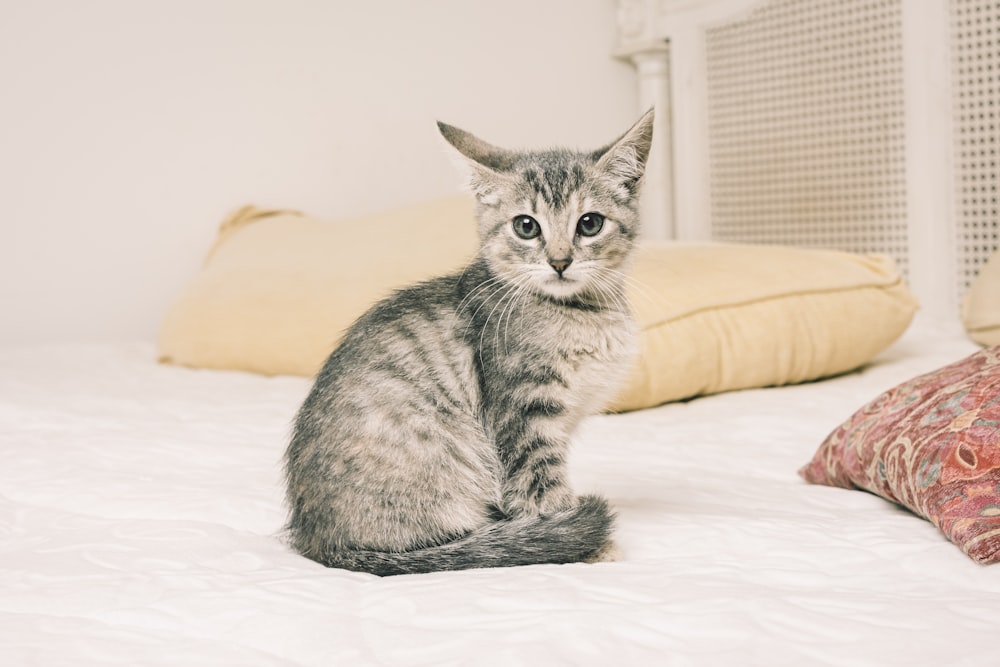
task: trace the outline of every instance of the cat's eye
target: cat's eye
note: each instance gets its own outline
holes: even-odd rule
[[[512,222],[513,229],[517,236],[523,239],[529,240],[538,237],[541,232],[540,224],[533,218],[527,215],[517,215]]]
[[[578,221],[576,230],[578,235],[589,237],[595,236],[602,230],[605,220],[604,216],[598,213],[591,212],[583,215]]]

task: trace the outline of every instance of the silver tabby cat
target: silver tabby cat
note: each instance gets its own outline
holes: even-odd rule
[[[440,131],[466,166],[476,203],[481,248],[465,270],[405,288],[375,305],[353,325],[322,368],[296,419],[286,461],[289,542],[299,553],[325,565],[383,575],[600,559],[609,546],[614,514],[600,496],[575,496],[567,481],[567,447],[581,419],[606,407],[628,370],[634,347],[634,326],[625,294],[626,271],[638,231],[637,196],[652,138],[652,110],[618,140],[595,152],[548,151],[518,152],[496,148],[457,128],[439,122]]]

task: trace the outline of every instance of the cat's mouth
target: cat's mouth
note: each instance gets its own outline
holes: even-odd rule
[[[577,279],[564,275],[551,275],[543,281],[543,289],[553,296],[560,297],[566,297],[573,296],[579,292],[582,288],[584,283]]]

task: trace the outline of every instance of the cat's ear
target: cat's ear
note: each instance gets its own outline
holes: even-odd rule
[[[594,152],[592,156],[596,161],[596,167],[625,189],[629,195],[635,196],[644,173],[651,145],[653,129],[654,110],[650,109],[621,137],[607,146]]]
[[[466,174],[468,187],[485,203],[492,203],[498,196],[499,191],[510,183],[508,172],[512,169],[515,156],[513,152],[496,147],[463,130],[439,121],[437,125],[441,134],[453,149],[452,153],[458,167]]]

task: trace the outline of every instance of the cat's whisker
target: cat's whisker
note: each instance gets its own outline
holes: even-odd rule
[[[504,302],[517,288],[517,283],[506,282],[502,288],[503,292],[493,307],[487,315],[482,327],[480,334],[480,341],[479,348],[480,362],[483,363],[482,352],[484,345],[485,335],[489,327],[489,323],[497,309],[501,307]],[[498,338],[495,337],[494,350],[498,350]],[[498,317],[496,336],[499,335],[499,319]]]
[[[600,299],[605,310],[621,310],[621,303],[611,288],[607,285],[607,280],[600,276],[594,276],[594,286],[596,290],[598,298]]]
[[[489,295],[485,294],[486,290],[496,287],[492,294],[496,294],[506,287],[504,280],[499,277],[495,277],[489,280],[484,281],[475,288],[460,302],[463,304],[472,299],[473,292],[478,292],[482,298],[481,302],[469,318],[464,334],[467,335],[470,327],[476,322],[476,317],[482,308],[489,303]],[[461,312],[462,305],[456,311]]]
[[[621,286],[613,281],[611,278],[601,271],[596,271],[593,275],[592,280],[597,291],[597,295],[603,300],[605,309],[612,310],[608,303],[615,305],[613,309],[622,312],[629,312],[627,305],[627,300],[622,293]]]
[[[498,308],[500,308],[500,312],[496,320],[493,333],[493,345],[494,353],[499,353],[499,348],[501,327],[503,322],[505,313],[516,297],[520,275],[509,283],[509,288],[502,296],[494,308],[494,312]],[[492,316],[492,311],[487,318],[487,324]]]
[[[612,273],[621,278],[626,284],[628,288],[628,294],[641,298],[649,305],[656,308],[664,306],[663,300],[651,287],[638,279],[622,271],[616,269],[606,268],[605,271]]]
[[[465,305],[478,295],[482,294],[482,292],[492,286],[502,284],[503,280],[500,276],[495,276],[481,282],[476,286],[470,290],[468,294],[462,299],[456,308],[457,312],[461,312]]]
[[[519,279],[517,292],[513,295],[507,315],[507,320],[504,328],[505,348],[506,350],[510,319],[513,314],[515,304],[520,308],[520,313],[523,313],[524,307],[532,290],[533,277],[530,271],[525,271]],[[523,317],[519,317],[519,322],[521,325],[520,333],[523,333]]]
[[[508,339],[510,320],[514,310],[515,303],[518,303],[523,313],[524,299],[520,298],[530,289],[531,276],[527,271],[519,277],[517,290],[508,305],[507,310],[506,322],[504,324],[504,348],[505,354],[509,354]],[[523,333],[523,318],[519,318],[519,321],[522,326]],[[503,318],[503,314],[501,314],[501,321]]]
[[[602,308],[609,310],[615,309],[624,312],[628,311],[622,307],[625,302],[617,296],[622,293],[621,281],[615,279],[620,273],[608,267],[602,266],[596,261],[582,263],[581,268],[586,270],[587,280],[592,287],[592,296],[599,300]]]

